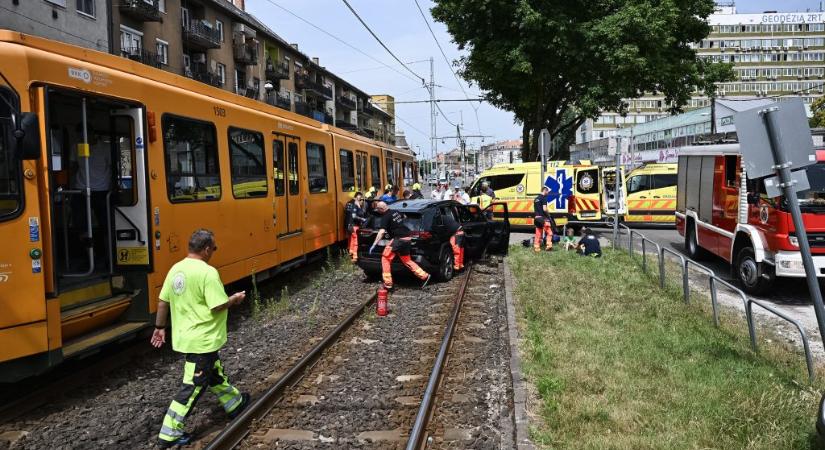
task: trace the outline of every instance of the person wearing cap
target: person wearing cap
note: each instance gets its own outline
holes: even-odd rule
[[[421,185],[418,183],[414,183],[412,187],[412,193],[410,199],[412,200],[419,199],[423,199],[424,197],[421,191]]]
[[[453,189],[453,199],[461,204],[466,205],[470,203],[470,199],[468,194],[462,189],[460,183],[456,182]]]

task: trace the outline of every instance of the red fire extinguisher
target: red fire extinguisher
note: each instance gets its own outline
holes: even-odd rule
[[[378,288],[376,307],[376,311],[378,316],[386,316],[388,313],[388,290],[382,285]]]

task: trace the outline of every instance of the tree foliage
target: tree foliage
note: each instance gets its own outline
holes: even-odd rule
[[[646,92],[662,93],[673,112],[679,112],[701,81],[701,66],[689,44],[705,38],[710,30],[705,19],[714,9],[714,0],[435,0],[432,16],[446,25],[454,40],[467,54],[459,62],[464,78],[478,85],[492,104],[513,112],[522,125],[525,146],[531,143],[524,153],[525,160],[535,160],[538,140],[534,138],[542,128],[547,128],[555,138],[577,128],[588,118],[596,118],[602,109],[625,113],[628,105],[622,99],[639,97]]]
[[[819,97],[812,102],[811,107],[812,116],[809,120],[809,126],[812,128],[821,128],[825,127],[825,97]]]

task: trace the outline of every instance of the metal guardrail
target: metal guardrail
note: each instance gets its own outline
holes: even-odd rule
[[[641,238],[642,268],[643,272],[648,273],[647,266],[647,243],[651,244],[657,249],[659,287],[664,289],[666,280],[666,255],[671,255],[679,260],[682,282],[683,297],[685,304],[690,304],[690,277],[691,267],[708,276],[708,283],[710,292],[713,320],[714,326],[719,327],[718,287],[721,286],[729,290],[742,299],[747,323],[751,346],[754,352],[760,352],[756,340],[756,334],[753,315],[753,308],[754,304],[771,314],[793,325],[799,332],[803,345],[809,381],[813,382],[815,378],[814,364],[808,337],[799,321],[776,309],[758,300],[750,298],[740,289],[716,275],[711,269],[649,239],[643,233],[631,229],[623,224],[619,224],[619,229],[627,231],[627,250],[630,256],[634,261],[636,252],[633,246],[634,234]],[[622,232],[618,234],[616,242],[611,242],[614,249],[621,245]],[[596,224],[591,222],[583,223]]]

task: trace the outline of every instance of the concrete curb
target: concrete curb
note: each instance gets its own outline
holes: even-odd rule
[[[528,418],[526,410],[527,395],[525,390],[518,345],[519,339],[513,294],[515,280],[513,279],[509,264],[504,260],[505,295],[507,308],[507,318],[510,349],[510,368],[513,387],[513,414],[515,447],[519,450],[534,450],[534,444],[529,440],[528,425]]]

